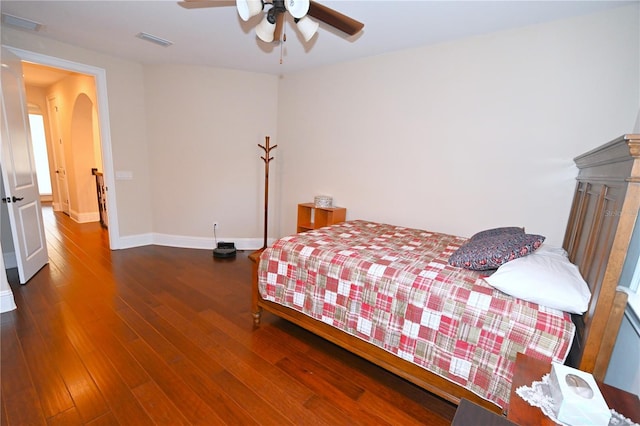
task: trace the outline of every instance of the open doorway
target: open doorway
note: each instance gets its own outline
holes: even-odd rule
[[[96,102],[95,80],[93,76],[31,63],[22,64],[27,101],[30,109],[40,112],[46,144],[48,171],[43,166],[38,172],[45,172],[47,176],[38,176],[38,181],[49,181],[55,183],[51,187],[51,202],[54,211],[61,211],[79,223],[96,222],[107,223],[102,221],[101,209],[103,205],[98,195],[105,195],[98,189],[97,174],[103,174],[101,139]],[[37,143],[37,119],[32,124],[32,142]],[[34,150],[36,161],[38,152]]]
[[[86,98],[74,96],[72,105],[65,105],[69,114],[78,113],[74,118],[91,116],[91,125],[77,125],[80,121],[75,121],[72,132],[67,134],[67,141],[79,141],[80,146],[84,148],[82,155],[86,158],[93,158],[94,164],[100,164],[103,172],[103,191],[109,195],[103,202],[108,218],[109,231],[108,236],[110,249],[121,249],[118,225],[118,218],[116,204],[116,194],[111,147],[109,111],[107,100],[106,73],[105,69],[70,61],[34,52],[6,47],[13,53],[27,66],[37,65],[47,67],[49,72],[66,74],[73,73],[80,75],[91,82],[95,94]],[[65,176],[69,177],[70,169],[79,170],[78,176],[82,175],[84,184],[69,190],[85,194],[91,193],[91,200],[97,199],[96,178],[92,172],[95,167],[89,167],[87,171],[82,167],[82,160],[76,164],[74,158],[74,164],[65,164],[66,170]],[[53,196],[56,194],[56,176],[60,174],[52,167],[50,161]],[[94,211],[90,214],[94,217],[79,216],[81,221],[99,220],[99,214]],[[28,73],[24,73],[27,84],[33,83]],[[91,139],[99,139],[100,145],[87,143]],[[43,114],[47,114],[49,109],[49,103],[42,108]],[[73,138],[81,134],[85,136],[81,138]],[[73,202],[70,202],[70,210],[73,210]],[[53,150],[49,146],[49,155]],[[88,173],[89,180],[85,179]]]

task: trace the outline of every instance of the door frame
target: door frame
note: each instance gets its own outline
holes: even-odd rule
[[[112,250],[121,248],[117,211],[115,177],[113,163],[108,104],[106,70],[101,68],[62,59],[5,45],[5,47],[18,56],[21,60],[89,75],[94,76],[95,82],[101,143],[102,159],[104,171],[104,178],[107,189],[107,212],[109,224],[109,243]]]

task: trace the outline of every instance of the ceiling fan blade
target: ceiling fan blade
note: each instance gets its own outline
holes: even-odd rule
[[[189,9],[205,8],[212,7],[231,6],[235,6],[235,0],[184,0],[177,3],[184,8]]]
[[[307,14],[350,35],[354,35],[361,31],[364,26],[364,24],[341,13],[335,10],[311,0],[309,10]]]

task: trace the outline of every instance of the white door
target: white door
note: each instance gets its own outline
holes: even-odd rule
[[[55,167],[57,198],[59,204],[54,206],[56,210],[62,210],[66,215],[70,215],[68,182],[66,172],[64,143],[59,130],[59,124],[60,120],[59,109],[55,96],[47,99],[49,112],[49,117],[51,125],[51,133],[53,141],[53,160]]]
[[[33,151],[31,140],[25,92],[22,75],[22,68],[19,58],[6,49],[2,47],[1,96],[2,136],[0,154],[0,160],[5,196],[2,201],[7,205],[11,230],[14,244],[20,282],[24,284],[48,262],[48,257]]]

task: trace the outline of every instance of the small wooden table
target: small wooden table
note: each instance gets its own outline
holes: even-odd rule
[[[557,426],[554,422],[545,415],[540,408],[531,406],[514,391],[521,386],[530,386],[535,381],[540,381],[544,375],[551,371],[551,364],[519,353],[517,355],[511,391],[507,418],[521,426]],[[596,381],[603,396],[608,406],[636,423],[640,423],[640,401],[638,396],[616,388],[598,381]]]

